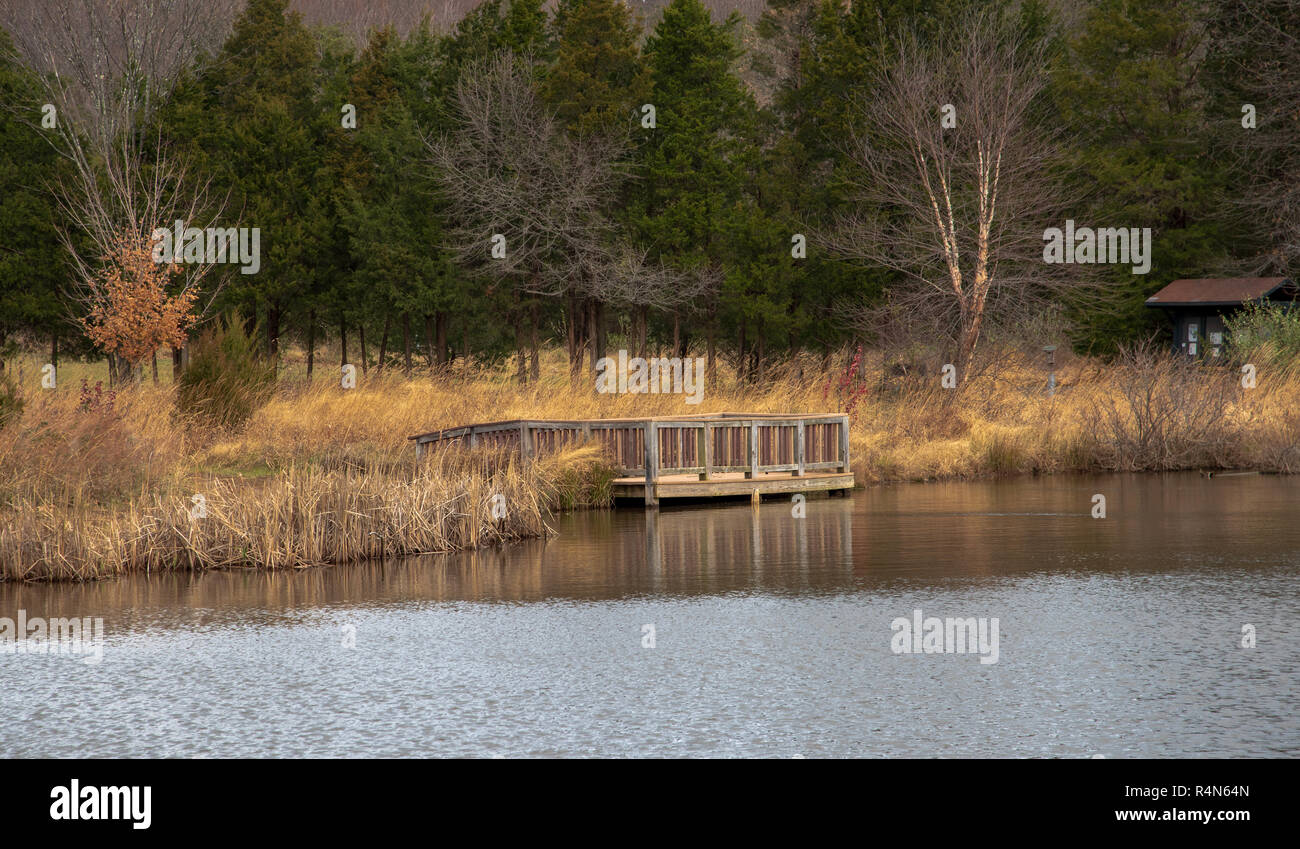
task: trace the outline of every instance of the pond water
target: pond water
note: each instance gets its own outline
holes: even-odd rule
[[[808,500],[802,519],[789,501],[608,511],[558,517],[555,538],[501,550],[282,574],[241,572],[133,577],[85,585],[0,585],[0,617],[101,617],[103,655],[0,654],[0,756],[159,757],[302,756],[1019,756],[1086,757],[1297,756],[1300,752],[1300,591],[1300,478],[1245,476],[1205,478],[1194,475],[1043,478],[873,487],[846,497]],[[894,651],[922,646],[900,632],[915,619],[981,618],[998,640],[958,652]],[[1093,518],[1095,494],[1105,495],[1106,518]]]

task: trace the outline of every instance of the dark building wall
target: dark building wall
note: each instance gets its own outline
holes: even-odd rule
[[[1232,315],[1234,308],[1199,308],[1171,309],[1166,312],[1173,323],[1174,347],[1176,351],[1195,357],[1217,358],[1222,355],[1226,339],[1225,315]]]

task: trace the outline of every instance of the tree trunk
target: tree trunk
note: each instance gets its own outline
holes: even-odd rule
[[[571,293],[565,296],[566,318],[566,352],[571,378],[574,374],[574,367],[576,356],[576,333],[575,296]]]
[[[52,334],[51,351],[51,357],[50,361],[57,369],[59,358],[59,339],[57,330]],[[0,363],[0,370],[2,370],[4,364]]]
[[[595,314],[596,318],[594,330],[597,344],[597,359],[604,358],[607,354],[606,306],[603,302],[597,300]]]
[[[340,321],[341,360],[341,365],[348,365],[347,346],[347,332],[346,319],[341,316]]]
[[[715,332],[711,320],[707,332],[707,380],[713,381],[716,354],[715,337]]]
[[[512,319],[512,323],[517,359],[516,380],[522,383],[527,383],[527,359],[522,327],[522,320],[517,311]]]
[[[173,383],[178,382],[183,372],[183,349],[180,347],[175,347],[171,349],[171,355],[173,371]]]
[[[110,354],[109,358],[110,372],[110,386],[126,386],[133,382],[135,375],[135,368],[122,357]]]
[[[447,364],[447,345],[448,315],[443,311],[437,311],[435,315],[435,362],[441,368]]]
[[[599,362],[602,356],[600,348],[601,341],[597,327],[599,322],[598,305],[595,299],[590,299],[587,304],[586,311],[587,315],[586,328],[587,344],[590,350],[590,355],[593,372],[598,374],[599,368]]]
[[[637,343],[637,355],[643,358],[647,356],[648,352],[647,346],[648,342],[648,318],[649,306],[642,305],[637,308],[636,315],[637,319],[636,323]]]
[[[571,296],[569,302],[569,339],[570,345],[569,360],[571,383],[576,385],[580,378],[587,351],[586,325],[587,303],[585,299],[580,299]]]
[[[739,325],[738,345],[737,381],[743,383],[746,377],[747,351],[746,337],[747,335],[747,324],[743,321]]]
[[[434,365],[434,345],[433,318],[432,314],[426,313],[424,317],[424,327],[425,343],[427,351],[427,357],[431,370]]]
[[[158,371],[158,364],[157,351],[155,348],[151,355],[152,375],[152,381],[156,386],[159,382]]]
[[[584,305],[580,301],[575,307],[575,361],[573,365],[575,379],[581,375],[588,350],[587,333],[588,335],[587,313]]]
[[[530,344],[531,348],[530,359],[530,378],[534,381],[538,381],[540,376],[539,332],[540,314],[540,306],[535,300],[530,309]]]
[[[409,312],[404,312],[402,319],[403,353],[404,357],[404,373],[409,378],[411,374],[412,368],[411,335],[410,328],[410,316]]]
[[[385,310],[385,320],[378,357],[377,366],[377,371],[380,375],[384,371],[387,353],[387,347],[391,322],[391,313]]]
[[[314,362],[314,356],[315,334],[316,329],[315,320],[315,310],[314,308],[309,311],[309,319],[307,341],[307,375],[310,381],[313,372]]]
[[[278,344],[281,320],[281,311],[278,304],[273,303],[268,306],[267,321],[267,352],[273,363],[278,359]]]
[[[972,367],[981,328],[983,312],[981,308],[976,311],[963,329],[960,348],[961,372],[959,378],[960,382],[965,383]]]
[[[358,332],[361,355],[363,375],[368,374],[368,353],[366,343],[364,328],[365,321],[361,321],[358,325]]]

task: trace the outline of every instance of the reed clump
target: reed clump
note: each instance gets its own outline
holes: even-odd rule
[[[0,573],[8,580],[78,580],[132,572],[253,567],[287,569],[474,548],[545,535],[547,509],[540,496],[547,483],[542,470],[497,457],[437,455],[404,477],[376,471],[325,470],[296,465],[258,485],[230,478],[213,478],[193,493],[176,490],[131,503],[119,509],[21,501],[0,515]]]

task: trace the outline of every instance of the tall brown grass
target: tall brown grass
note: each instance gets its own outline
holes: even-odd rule
[[[138,570],[259,567],[290,568],[478,546],[543,534],[551,510],[608,503],[612,471],[593,446],[579,447],[530,465],[479,454],[436,454],[417,471],[408,435],[460,424],[517,418],[605,418],[716,412],[835,412],[851,404],[851,464],[860,483],[1039,472],[1248,468],[1274,472],[1300,471],[1300,372],[1279,363],[1259,367],[1255,388],[1243,388],[1237,366],[1200,365],[1145,348],[1109,362],[1063,355],[1052,395],[1043,361],[1008,350],[990,351],[955,390],[942,387],[938,362],[901,365],[882,353],[866,353],[845,381],[850,352],[797,358],[771,367],[763,385],[743,382],[721,361],[706,385],[703,403],[690,406],[681,395],[597,395],[589,378],[572,383],[561,351],[545,351],[541,381],[519,386],[508,364],[466,367],[462,361],[446,372],[367,374],[349,391],[323,375],[307,382],[296,359],[288,358],[277,393],[235,432],[176,415],[172,386],[146,384],[120,391],[112,405],[86,409],[75,389],[44,392],[27,385],[23,412],[0,432],[0,577],[7,579],[81,579]],[[495,519],[487,505],[492,494],[506,495],[506,521]],[[191,519],[192,495],[206,498],[207,519]]]

